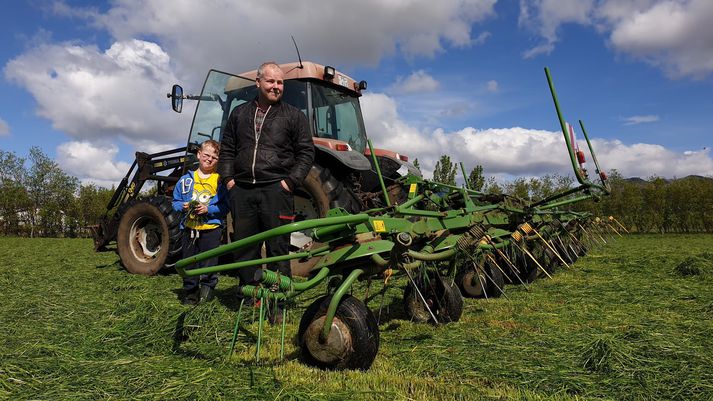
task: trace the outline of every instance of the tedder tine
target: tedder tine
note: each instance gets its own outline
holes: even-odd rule
[[[533,226],[532,230],[538,237],[559,259],[567,268],[571,268],[571,267],[559,254],[540,234]]]
[[[613,226],[608,223],[605,224],[618,235],[620,236],[618,237],[622,237],[623,236],[619,233],[620,232],[613,227]]]
[[[621,228],[628,234],[630,233],[626,227],[619,222],[614,216],[609,216],[609,220],[612,221],[616,222],[619,226]]]
[[[515,242],[512,243],[520,250],[520,251],[524,253],[532,259],[535,263],[537,267],[551,279],[552,279],[552,277],[541,265],[531,253],[525,249],[521,247]]]
[[[514,271],[517,278],[524,287],[529,291],[529,288],[520,277],[521,272],[513,262],[498,248],[497,248],[489,235],[485,235],[482,239],[487,244],[493,246],[493,249],[497,252],[499,256],[503,258]],[[512,284],[512,281],[506,273],[499,267],[497,263],[495,263],[494,258],[490,255],[489,255],[495,264],[508,279]]]
[[[416,292],[426,308],[436,324],[439,324],[437,319],[435,315],[429,306],[428,303],[425,298],[422,294],[412,275],[411,274],[410,269],[404,269],[408,277]]]

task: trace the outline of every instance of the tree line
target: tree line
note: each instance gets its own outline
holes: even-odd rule
[[[692,176],[671,180],[656,176],[645,179],[626,179],[617,170],[611,170],[608,181],[611,187],[611,194],[600,198],[576,203],[570,206],[571,210],[591,212],[596,216],[607,218],[613,216],[631,231],[647,233],[682,233],[713,232],[713,177]],[[573,187],[575,183],[574,177],[555,174],[532,178],[518,178],[508,182],[499,182],[492,177],[483,177],[483,166],[477,165],[468,175],[468,188],[487,193],[503,193],[516,196],[527,201],[534,202]],[[455,177],[459,175],[459,167],[451,161],[449,156],[443,155],[436,164],[432,180],[456,186]]]
[[[104,212],[114,190],[99,187],[91,184],[85,185],[81,184],[78,179],[65,173],[58,164],[41,151],[40,147],[32,147],[27,158],[19,157],[13,152],[0,150],[0,235],[9,236],[48,237],[85,237],[90,236],[89,226],[95,224]]]
[[[36,237],[90,237],[89,227],[95,224],[103,213],[114,191],[91,184],[81,184],[77,178],[67,174],[38,147],[32,147],[27,158],[18,157],[14,152],[0,151],[0,235]],[[668,180],[660,177],[651,177],[647,179],[625,179],[615,170],[610,173],[611,194],[596,201],[592,200],[571,205],[572,210],[589,212],[602,217],[614,216],[631,231],[672,233],[713,232],[713,178],[691,176],[681,179]],[[533,202],[574,187],[573,177],[554,174],[530,178],[519,178],[506,182],[500,182],[493,177],[484,176],[482,166],[477,165],[470,172],[467,179],[469,188],[486,193],[508,194]],[[463,175],[458,164],[452,162],[449,156],[444,155],[437,161],[432,180],[456,186],[456,176]]]

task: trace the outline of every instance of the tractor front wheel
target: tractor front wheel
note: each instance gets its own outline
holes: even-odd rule
[[[155,275],[170,259],[179,255],[181,249],[180,214],[173,211],[170,199],[161,196],[148,199],[139,199],[129,202],[117,213],[121,213],[117,234],[117,249],[122,264],[129,273],[147,275]]]

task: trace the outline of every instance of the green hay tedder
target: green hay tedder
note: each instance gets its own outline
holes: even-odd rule
[[[601,171],[582,121],[580,125],[595,167],[597,183],[590,180],[584,167],[584,153],[576,149],[572,129],[563,118],[549,71],[545,69],[548,82],[578,186],[533,203],[509,196],[499,196],[426,180],[415,174],[408,174],[389,180],[388,187],[378,159],[369,141],[371,160],[381,191],[378,206],[355,211],[339,207],[331,208],[324,217],[307,219],[266,231],[177,262],[174,266],[181,276],[193,276],[211,272],[220,272],[285,260],[298,261],[309,267],[305,279],[292,279],[267,270],[258,270],[255,280],[261,284],[238,287],[243,299],[236,318],[233,346],[240,326],[247,317],[245,302],[259,300],[257,348],[258,359],[264,320],[269,308],[326,282],[327,293],[313,302],[301,317],[297,338],[304,363],[328,369],[368,369],[376,357],[380,339],[377,318],[365,302],[352,296],[352,287],[362,282],[378,282],[387,287],[399,276],[408,282],[403,293],[403,304],[408,317],[415,321],[441,324],[458,321],[463,311],[463,297],[504,297],[506,284],[526,285],[539,277],[550,277],[558,267],[568,268],[591,247],[606,243],[613,234],[625,230],[613,217],[604,220],[585,214],[562,209],[574,203],[607,195],[609,191],[606,174]],[[206,268],[190,269],[192,264],[210,258],[227,254],[246,246],[254,246],[271,237],[295,233],[308,236],[312,241],[300,250],[283,256],[231,263]]]

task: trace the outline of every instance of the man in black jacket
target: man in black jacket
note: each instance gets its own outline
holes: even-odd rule
[[[302,182],[311,168],[314,158],[314,147],[306,116],[299,109],[282,102],[284,73],[275,62],[265,62],[258,68],[256,82],[259,96],[255,100],[236,107],[229,116],[221,139],[221,151],[218,172],[229,190],[231,211],[233,219],[235,241],[294,221],[294,205],[293,192]],[[267,257],[285,255],[289,252],[289,234],[265,241]],[[259,259],[261,246],[257,245],[237,251],[236,261]],[[238,269],[241,284],[251,284],[257,267]],[[283,261],[267,267],[291,277],[289,261]]]

